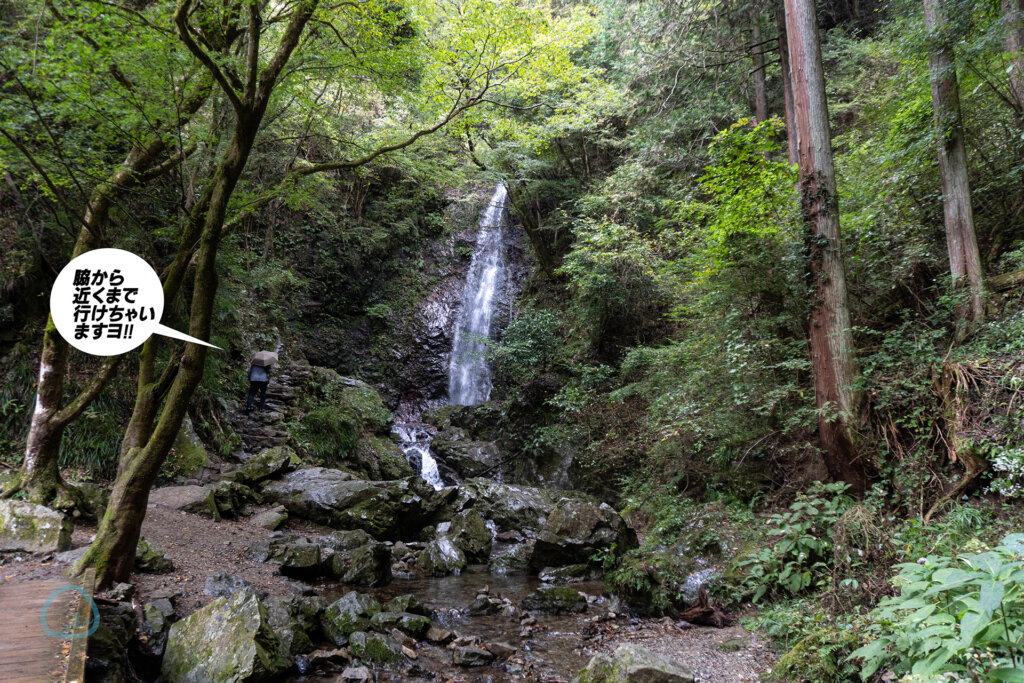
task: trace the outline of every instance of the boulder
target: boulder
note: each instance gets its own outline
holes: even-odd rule
[[[152,546],[145,539],[140,538],[136,548],[136,553],[134,569],[138,571],[153,573],[164,573],[173,571],[174,567],[172,562],[167,556],[165,552]]]
[[[386,635],[357,631],[350,635],[349,650],[353,657],[378,664],[389,664],[403,660],[403,653],[400,645]]]
[[[456,510],[472,508],[485,518],[493,520],[500,530],[541,529],[555,505],[555,499],[560,493],[533,487],[500,483],[486,479],[469,479],[459,486],[454,504]]]
[[[138,645],[145,656],[157,659],[163,658],[165,650],[169,629],[176,616],[173,606],[167,598],[162,598],[144,604],[142,609],[144,620],[144,634],[147,638],[138,640]]]
[[[18,500],[0,500],[0,551],[50,552],[63,551],[70,547],[72,527],[70,520],[62,513],[40,505]]]
[[[584,668],[573,679],[574,683],[693,683],[695,679],[690,668],[679,662],[635,644],[623,644],[618,647],[612,655],[596,654]]]
[[[181,475],[188,478],[198,478],[206,468],[211,467],[213,463],[204,445],[195,432],[191,419],[186,416],[176,437],[167,459],[167,464]]]
[[[491,557],[488,567],[488,571],[493,574],[503,575],[524,573],[528,572],[530,555],[533,547],[525,543],[512,545]]]
[[[324,635],[339,647],[347,643],[350,635],[356,632],[365,630],[369,627],[371,618],[381,610],[380,605],[372,596],[351,591],[330,605],[324,612],[321,618],[321,625]]]
[[[576,564],[562,567],[546,567],[538,573],[538,578],[545,583],[556,583],[560,584],[581,582],[591,580],[595,580],[601,578],[601,571],[587,564]]]
[[[479,647],[473,646],[455,646],[452,651],[452,660],[455,665],[467,667],[484,666],[489,665],[494,659],[494,655],[489,651]]]
[[[431,622],[430,618],[419,615],[401,612],[391,612],[381,611],[371,618],[370,625],[373,630],[383,633],[390,633],[391,629],[397,629],[403,633],[416,638],[422,638],[430,627]]]
[[[269,680],[285,672],[290,666],[290,662],[280,655],[280,642],[270,626],[267,612],[259,598],[250,591],[242,591],[229,598],[218,598],[170,628],[161,672],[169,683],[213,683],[226,682],[239,683]]]
[[[380,480],[395,480],[413,476],[415,473],[401,449],[392,441],[388,438],[371,434],[364,434],[359,439],[356,451],[357,468],[367,476]]]
[[[459,572],[467,566],[465,554],[447,537],[443,536],[427,544],[420,554],[417,565],[421,572],[433,576],[444,576]]]
[[[437,433],[431,444],[431,450],[439,456],[463,478],[477,477],[495,471],[502,461],[502,453],[495,442],[474,440],[462,429],[455,427],[449,427]]]
[[[431,617],[431,610],[420,602],[416,596],[411,594],[404,594],[391,599],[383,608],[384,611],[395,612],[404,612],[427,617]]]
[[[543,586],[521,600],[520,608],[525,611],[546,614],[564,614],[585,612],[587,608],[587,600],[580,592],[570,588]]]
[[[148,504],[176,509],[206,517],[219,521],[220,515],[212,488],[203,486],[191,485],[184,486],[174,486],[155,489],[150,492]]]
[[[347,683],[365,683],[373,681],[373,674],[367,667],[363,666],[357,667],[349,667],[344,670],[338,680]]]
[[[204,586],[203,591],[206,595],[217,598],[225,598],[230,597],[242,590],[249,590],[255,592],[254,587],[247,581],[226,573],[218,572],[207,577]]]
[[[589,563],[592,556],[600,550],[615,546],[616,552],[621,553],[637,547],[636,534],[613,508],[603,503],[599,505],[586,500],[563,498],[554,507],[537,537],[530,563],[531,569]]]
[[[287,510],[282,506],[275,506],[275,507],[257,514],[249,519],[249,523],[271,530],[276,530],[288,517]]]
[[[487,562],[492,548],[493,540],[492,532],[487,526],[483,517],[473,509],[462,511],[454,516],[449,527],[448,535],[457,548],[463,551],[468,562],[472,563]]]
[[[335,534],[328,543],[333,554],[329,560],[330,574],[345,583],[372,587],[383,586],[392,581],[391,562],[391,550],[386,544],[376,541],[365,532],[356,530],[345,535]],[[324,562],[329,562],[325,557]]]
[[[280,446],[262,450],[245,461],[237,476],[238,480],[243,483],[257,483],[295,469],[303,463],[300,457],[290,448],[286,446]]]
[[[286,507],[290,514],[338,529],[361,529],[382,540],[399,540],[403,537],[413,536],[429,522],[429,517],[438,509],[440,502],[437,492],[418,476],[387,482],[372,482],[356,479],[348,472],[317,467],[301,470],[287,474],[281,480],[271,482],[264,487],[265,495]]]
[[[87,516],[98,520],[102,518],[109,500],[110,494],[109,490],[97,484],[89,482],[76,482],[72,485],[77,489],[83,500],[84,511]]]
[[[249,504],[261,502],[261,496],[251,488],[242,483],[227,479],[223,479],[209,486],[213,492],[214,500],[220,517],[234,518],[249,514]]]
[[[309,652],[313,649],[314,639],[318,638],[319,622],[316,607],[311,603],[295,597],[287,596],[275,596],[266,600],[265,604],[270,624],[280,643],[279,653],[284,657],[290,659],[299,654]]]

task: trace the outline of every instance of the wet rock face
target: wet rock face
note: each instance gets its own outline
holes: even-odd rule
[[[487,562],[492,548],[493,540],[491,531],[487,526],[483,517],[477,512],[473,510],[468,510],[459,513],[453,517],[449,530],[447,534],[457,548],[463,551],[468,562],[473,563]]]
[[[465,554],[446,535],[428,543],[420,554],[417,565],[422,573],[433,576],[445,576],[465,569],[467,562]]]
[[[559,493],[527,486],[504,484],[485,479],[472,479],[466,481],[459,487],[455,504],[456,509],[472,508],[485,518],[493,520],[501,530],[541,529],[554,506],[554,497],[559,497]]]
[[[289,473],[280,480],[271,482],[264,487],[264,495],[286,507],[290,514],[338,529],[361,529],[382,540],[397,540],[415,535],[441,504],[438,493],[418,476],[396,481],[366,481],[358,479],[350,473],[339,470],[316,467]]]
[[[401,661],[403,657],[401,646],[387,635],[358,631],[351,634],[349,641],[349,650],[353,657],[376,664],[391,664]]]
[[[603,503],[599,505],[589,501],[576,499],[562,499],[555,505],[538,536],[530,562],[531,568],[537,569],[576,564],[588,564],[592,556],[600,549],[609,548],[614,544],[618,550],[623,551],[637,547],[636,535],[613,508]]]
[[[275,562],[279,564],[279,574],[304,580],[327,576],[338,579],[345,583],[367,586],[381,586],[391,582],[391,550],[386,544],[379,542],[363,530],[339,531],[327,538],[311,538],[278,532],[249,548],[247,556],[259,562]]]
[[[431,445],[433,451],[462,478],[476,477],[489,473],[495,476],[502,461],[502,454],[496,442],[473,440],[462,428],[450,427],[438,432]]]
[[[171,627],[162,668],[163,675],[171,683],[244,683],[269,680],[281,674],[290,667],[290,662],[280,655],[281,644],[271,627],[267,611],[257,596],[249,591],[241,591],[229,599],[219,598]]]
[[[521,543],[512,545],[490,558],[488,569],[490,573],[499,575],[518,574],[527,573],[529,568],[529,560],[532,548],[527,544]]]
[[[31,552],[52,552],[66,550],[70,545],[72,527],[69,519],[62,513],[40,505],[18,500],[0,500],[0,550],[7,550]]]
[[[693,672],[684,664],[634,644],[623,644],[617,648],[611,656],[602,654],[594,656],[585,668],[575,676],[572,683],[694,683]]]

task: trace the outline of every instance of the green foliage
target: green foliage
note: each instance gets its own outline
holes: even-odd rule
[[[755,628],[780,645],[783,653],[765,677],[771,681],[813,681],[817,683],[844,683],[855,679],[859,669],[854,662],[848,661],[848,656],[860,643],[858,632],[863,625],[864,618],[854,614],[833,618],[821,609],[820,603],[814,598],[795,598],[767,606],[758,614],[748,619],[744,625],[748,628]]]
[[[883,599],[871,615],[872,621],[865,634],[874,639],[850,655],[863,661],[861,676],[865,681],[883,665],[892,668],[897,675],[912,674],[919,680],[944,680],[947,672],[966,672],[972,679],[999,680],[1020,680],[1020,667],[1024,665],[1024,651],[1020,644],[1024,631],[1024,534],[1010,534],[995,548],[954,557],[928,555],[917,562],[898,565],[899,572],[893,582],[900,592],[896,596]]]
[[[495,380],[500,383],[514,386],[528,382],[536,375],[547,371],[559,356],[561,344],[558,334],[559,320],[553,311],[529,308],[522,311],[503,331],[500,339],[497,343],[487,340],[488,348],[488,359],[493,369]]]
[[[774,540],[773,544],[738,560],[735,567],[743,574],[742,585],[751,592],[754,603],[764,596],[796,595],[809,589],[822,589],[831,584],[830,570],[833,564],[834,526],[854,501],[843,493],[848,487],[844,483],[823,484],[819,482],[798,496],[785,512],[773,514],[765,521],[769,528],[766,534]]]

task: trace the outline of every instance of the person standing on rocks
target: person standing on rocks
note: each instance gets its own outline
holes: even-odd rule
[[[260,352],[254,357],[248,370],[249,390],[246,402],[245,415],[249,414],[257,394],[259,394],[259,404],[258,408],[261,412],[265,407],[266,392],[269,383],[270,371],[273,360],[276,360],[276,353],[274,359],[270,359],[268,352]]]

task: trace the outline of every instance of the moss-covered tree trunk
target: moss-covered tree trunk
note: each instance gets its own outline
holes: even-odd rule
[[[858,452],[855,426],[862,414],[863,398],[854,386],[857,370],[854,357],[829,124],[814,0],[785,0],[786,22],[792,78],[802,214],[808,239],[813,296],[809,336],[816,400],[819,412],[819,436],[825,455],[825,462],[832,477],[849,483],[854,493],[862,493],[869,486],[866,464]]]
[[[248,5],[249,19],[246,52],[246,79],[243,92],[237,92],[219,70],[216,64],[194,40],[192,28],[188,24],[193,0],[180,0],[175,16],[180,37],[209,69],[234,107],[236,121],[232,139],[207,183],[202,200],[195,204],[188,225],[201,226],[194,259],[189,259],[193,246],[187,234],[180,243],[175,263],[194,263],[195,270],[188,334],[199,339],[209,339],[217,283],[216,260],[230,199],[246,165],[273,90],[318,3],[312,0],[296,6],[276,52],[261,76],[257,79],[261,20],[256,3]],[[123,455],[107,509],[93,543],[77,567],[79,572],[88,567],[96,568],[99,588],[129,578],[145,514],[150,489],[180,429],[192,397],[202,378],[207,346],[187,342],[180,361],[169,365],[169,388],[158,420],[147,437],[146,415],[132,422],[138,429],[130,435],[133,443]],[[156,404],[147,400],[140,406],[144,411]],[[165,291],[168,279],[178,272],[172,269],[165,276]]]

